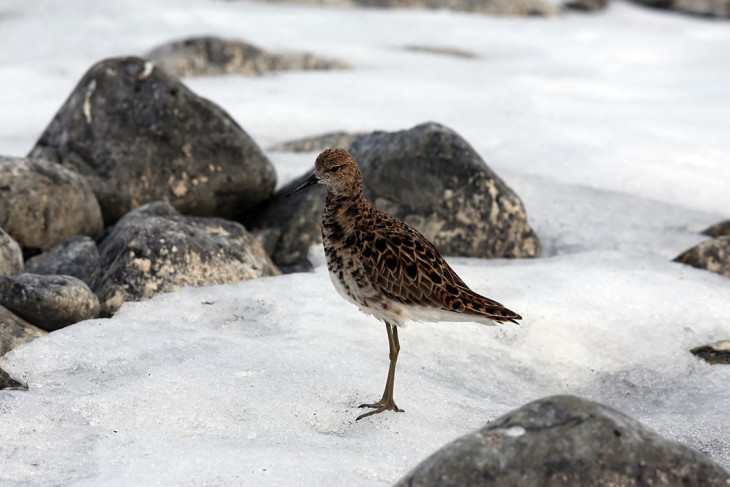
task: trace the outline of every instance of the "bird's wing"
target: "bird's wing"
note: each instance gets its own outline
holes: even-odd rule
[[[399,221],[390,218],[374,231],[363,232],[358,240],[361,261],[366,275],[374,287],[394,301],[407,305],[430,307],[472,315],[486,317],[495,321],[513,321],[521,317],[497,302],[473,292],[459,277],[443,258],[430,241],[414,229]]]

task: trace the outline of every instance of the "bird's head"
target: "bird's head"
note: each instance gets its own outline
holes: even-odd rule
[[[314,184],[327,184],[328,190],[336,194],[355,194],[362,190],[362,176],[360,170],[351,154],[343,148],[332,148],[322,152],[316,159],[314,173],[302,182],[286,196],[290,196],[299,191]]]

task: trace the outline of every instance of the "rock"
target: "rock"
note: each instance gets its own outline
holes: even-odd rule
[[[11,390],[28,390],[28,386],[24,383],[13,378],[4,370],[0,369],[0,390],[4,389]],[[3,340],[0,338],[0,342]]]
[[[551,486],[636,486],[643,485],[666,486],[721,486],[730,482],[730,476],[716,463],[699,452],[676,442],[664,439],[635,420],[612,408],[573,396],[553,396],[530,403],[497,419],[480,430],[462,437],[442,448],[421,463],[397,483],[396,487],[437,486],[515,486],[526,487]]]
[[[725,221],[721,222],[705,229],[702,233],[709,236],[714,237],[726,236],[730,236],[730,219]]]
[[[95,241],[89,237],[78,235],[70,238],[61,243],[48,253],[31,258],[26,264],[27,272],[36,274],[53,275],[67,275],[77,278],[90,285],[99,265],[99,253]]]
[[[714,272],[730,277],[730,236],[721,236],[703,242],[677,256],[674,261],[690,265],[699,268]]]
[[[350,69],[349,65],[338,61],[321,59],[310,53],[282,55],[268,53],[258,47],[242,41],[221,39],[217,37],[206,36],[185,39],[168,43],[158,47],[149,52],[147,57],[166,71],[177,76],[211,76],[231,74],[258,76],[274,72],[292,70],[317,70]]]
[[[405,51],[422,53],[435,55],[452,57],[466,59],[477,59],[479,56],[472,52],[457,48],[420,45],[408,45],[403,47]]]
[[[680,12],[709,17],[730,18],[730,0],[632,0],[636,3],[656,8],[674,10]]]
[[[519,198],[484,162],[469,144],[455,132],[439,124],[426,123],[409,130],[391,133],[377,132],[357,138],[348,148],[362,169],[366,197],[378,207],[413,226],[430,239],[443,254],[489,258],[508,258],[537,257],[541,251],[540,241],[528,224],[523,204]],[[320,222],[324,201],[324,189],[320,186],[287,198],[283,196],[297,184],[298,180],[282,188],[274,198],[260,207],[244,221],[250,229],[276,228],[279,236],[273,256],[274,262],[285,270],[300,270],[306,267],[305,259],[311,244],[321,241]]]
[[[98,298],[84,282],[72,276],[56,275],[44,275],[26,273],[8,277],[0,277],[0,304],[27,321],[46,331],[53,331],[81,321],[98,317],[100,309]]]
[[[0,157],[0,226],[30,255],[49,249],[69,237],[78,234],[94,235],[101,231],[103,227],[99,205],[87,180],[72,170],[53,163],[23,158]]]
[[[349,133],[341,131],[337,132],[332,132],[316,136],[302,138],[277,144],[269,148],[270,151],[283,152],[320,152],[328,148],[339,147],[348,147],[355,139],[367,134],[363,133]]]
[[[538,0],[353,0],[355,5],[365,7],[392,8],[446,9],[454,11],[459,11],[506,16],[552,16],[559,15],[560,11],[558,6],[548,1]]]
[[[46,334],[47,332],[27,322],[0,304],[0,357],[12,349]]]
[[[167,203],[157,202],[142,207],[130,213],[118,222],[99,246],[100,258],[100,271],[97,275],[93,287],[102,302],[103,315],[113,314],[126,301],[144,300],[161,293],[176,291],[186,286],[200,286],[233,283],[280,273],[260,245],[241,224],[217,218],[182,216]]]
[[[586,12],[593,12],[603,10],[607,7],[608,0],[567,0],[563,5],[564,8],[570,10],[574,10]]]
[[[0,227],[0,276],[4,276],[16,274],[23,272],[24,268],[23,255],[20,247],[16,241],[6,232]]]
[[[730,340],[724,340],[693,348],[690,352],[713,365],[718,364],[730,364]]]
[[[231,218],[269,197],[275,185],[275,173],[272,165],[257,145],[229,115],[216,105],[194,94],[176,78],[143,59],[129,57],[108,59],[95,64],[84,76],[31,151],[31,157],[46,159],[70,167],[87,176],[99,201],[105,222],[109,225],[134,208],[151,201],[164,200],[186,214],[208,216],[212,215]]]

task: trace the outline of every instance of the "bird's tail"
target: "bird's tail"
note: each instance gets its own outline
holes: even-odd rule
[[[496,322],[504,322],[508,321],[519,324],[516,320],[523,319],[520,315],[514,312],[497,302],[476,293],[470,290],[461,290],[462,298],[465,305],[464,313],[469,315],[482,316]]]

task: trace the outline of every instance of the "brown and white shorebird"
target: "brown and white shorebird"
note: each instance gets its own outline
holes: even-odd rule
[[[508,321],[515,322],[522,317],[497,302],[475,293],[459,277],[439,253],[431,242],[416,230],[373,206],[364,198],[361,172],[350,153],[340,147],[323,151],[316,160],[314,173],[286,195],[288,196],[314,184],[324,184],[328,187],[322,221],[323,242],[329,273],[335,288],[343,298],[359,307],[361,311],[382,320],[386,326],[390,351],[390,366],[382,398],[377,402],[358,406],[374,410],[358,416],[357,420],[388,410],[401,412],[394,402],[393,393],[395,371],[399,350],[398,327],[404,325],[406,321],[437,322],[471,321],[490,325]]]

